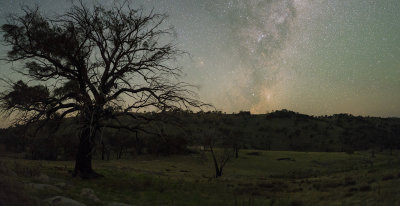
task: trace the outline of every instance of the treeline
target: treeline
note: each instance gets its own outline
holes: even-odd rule
[[[220,112],[206,112],[194,113],[179,111],[174,111],[169,114],[174,120],[154,123],[147,125],[145,130],[149,132],[108,129],[102,129],[97,135],[97,146],[92,150],[96,158],[105,160],[122,158],[145,154],[158,155],[186,154],[196,148],[206,149],[212,147],[232,148],[236,153],[241,149],[277,150],[351,152],[355,150],[365,150],[372,149],[377,151],[399,149],[400,145],[400,118],[383,118],[354,116],[347,114],[339,114],[331,116],[310,116],[286,110],[282,110],[271,113],[259,115],[252,115],[248,112],[241,112],[237,114],[224,114]],[[73,160],[76,153],[79,141],[77,132],[79,125],[73,124],[73,119],[68,119],[58,128],[49,124],[36,133],[33,128],[28,128],[22,125],[0,130],[0,151],[24,153],[26,158],[33,159],[64,160]],[[150,117],[158,114],[147,113]]]
[[[72,124],[71,121],[63,123],[57,131],[54,131],[51,125],[46,126],[36,133],[33,128],[27,128],[21,125],[0,130],[0,153],[4,152],[23,153],[25,158],[30,159],[61,160],[74,160],[79,146],[79,125]],[[129,156],[133,156],[145,154],[158,155],[167,155],[187,153],[188,142],[184,135],[180,134],[176,134],[173,132],[167,133],[162,130],[158,132],[147,133],[143,132],[133,132],[125,130],[105,129],[97,133],[96,146],[93,150],[95,158],[106,160],[113,159],[118,159]]]

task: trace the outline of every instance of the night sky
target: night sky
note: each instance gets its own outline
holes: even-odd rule
[[[179,62],[185,69],[185,81],[199,86],[199,96],[201,100],[213,104],[218,109],[228,113],[248,110],[254,113],[266,113],[274,110],[285,109],[312,115],[328,115],[336,113],[349,113],[354,115],[387,116],[400,116],[400,0],[148,0],[134,1],[137,6],[141,5],[146,9],[154,8],[158,12],[167,12],[170,17],[168,23],[174,25],[177,36],[176,42],[180,48],[191,54],[180,58]],[[38,4],[46,14],[52,15],[64,12],[70,5],[70,1],[62,0],[0,0],[0,25],[4,24],[7,12],[19,12],[21,4],[33,5]],[[11,65],[6,65],[2,62],[0,67],[2,75],[9,75],[8,69]],[[0,56],[5,57],[7,48],[0,46]],[[110,5],[112,1],[104,1],[104,5]]]

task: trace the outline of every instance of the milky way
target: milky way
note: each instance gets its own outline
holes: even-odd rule
[[[244,110],[260,113],[284,108],[308,114],[320,115],[338,113],[349,113],[357,115],[390,116],[400,116],[400,22],[400,0],[324,0],[318,1],[308,0],[141,0],[132,2],[137,6],[142,6],[149,10],[153,8],[158,12],[167,12],[170,17],[168,23],[175,26],[177,45],[192,55],[183,57],[178,61],[185,69],[186,75],[185,80],[199,86],[199,95],[202,100],[214,104],[218,109],[229,113]],[[32,5],[36,3],[48,14],[61,13],[68,8],[68,1],[60,0],[33,0],[28,2],[20,0],[0,0],[0,10],[2,17],[8,12],[17,10],[22,2]],[[2,65],[1,69],[6,75],[8,65]],[[8,48],[0,47],[2,56]],[[109,5],[110,1],[98,0],[104,4]],[[0,18],[0,23],[4,24],[4,18]]]
[[[221,18],[230,30],[231,43],[236,51],[240,61],[238,62],[236,66],[232,65],[231,77],[232,81],[223,89],[225,99],[233,108],[238,107],[246,108],[256,113],[265,112],[271,107],[273,94],[271,92],[277,80],[277,75],[280,71],[279,65],[284,61],[280,56],[280,52],[284,47],[291,33],[291,28],[293,20],[296,16],[296,4],[291,0],[261,1],[263,0],[239,1],[226,1],[220,0],[212,8],[213,13]]]

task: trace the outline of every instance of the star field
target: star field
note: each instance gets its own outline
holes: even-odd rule
[[[354,0],[350,1],[334,0],[202,0],[142,0],[133,2],[137,6],[142,6],[147,9],[153,8],[158,12],[166,12],[170,15],[169,22],[175,27],[178,46],[191,54],[178,60],[185,69],[185,80],[200,87],[199,95],[202,100],[213,104],[220,110],[228,113],[248,110],[254,113],[262,113],[283,108],[313,115],[321,115],[337,113],[350,113],[356,115],[387,116],[400,116],[400,11],[400,0]],[[37,5],[47,14],[63,13],[70,5],[69,1],[59,0],[33,0],[28,2],[20,0],[0,0],[0,24],[5,24],[4,18],[8,12],[19,12],[20,4]],[[7,68],[11,65],[1,65],[2,74],[7,74]],[[0,55],[4,56],[7,48],[0,46]],[[109,5],[110,1],[98,0],[104,4]]]

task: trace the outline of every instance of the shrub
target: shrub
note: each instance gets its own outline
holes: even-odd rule
[[[346,186],[355,185],[356,183],[356,181],[350,177],[346,177],[344,180],[344,185]]]
[[[146,144],[147,151],[149,154],[162,155],[183,154],[188,152],[187,145],[187,140],[183,137],[179,135],[169,135],[171,136],[166,136],[162,137],[154,136],[148,138]]]
[[[360,191],[364,192],[372,190],[370,189],[372,188],[368,185],[364,185],[360,187],[359,190]]]
[[[24,165],[20,163],[16,162],[14,162],[14,170],[17,175],[20,176],[28,177],[39,176],[40,174],[41,165],[40,164],[32,165]]]
[[[27,158],[37,160],[37,159],[46,160],[56,160],[57,158],[57,145],[56,147],[54,138],[48,137],[44,138],[40,137],[41,138],[36,138],[30,146],[29,152]]]
[[[291,206],[300,206],[304,205],[302,201],[300,200],[294,200],[291,202]]]
[[[390,180],[394,179],[394,176],[391,174],[387,174],[389,175],[386,175],[382,177],[382,181]]]

